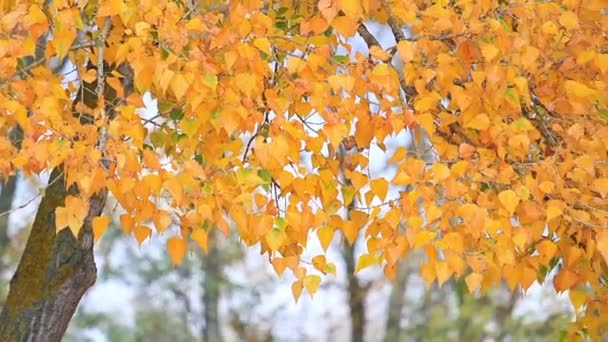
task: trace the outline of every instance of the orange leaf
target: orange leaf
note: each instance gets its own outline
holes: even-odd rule
[[[178,265],[182,263],[184,257],[186,252],[187,244],[185,240],[178,236],[175,236],[168,239],[167,244],[167,250],[171,259],[171,260],[174,265]]]
[[[498,194],[498,198],[500,202],[503,206],[508,211],[510,215],[513,215],[520,201],[520,199],[517,195],[513,190],[506,190],[504,191],[503,191]]]
[[[483,278],[481,274],[473,272],[473,273],[469,274],[465,279],[469,292],[470,293],[472,293],[480,289]]]
[[[94,238],[95,241],[99,240],[99,239],[103,234],[106,230],[111,220],[109,216],[105,215],[104,216],[100,216],[93,218],[92,222],[92,226]]]
[[[596,235],[596,243],[597,249],[603,257],[605,262],[608,264],[608,231],[602,231]]]
[[[299,280],[292,283],[292,293],[295,300],[297,302],[301,294],[303,287],[303,281],[301,280]]]
[[[151,229],[146,226],[140,225],[139,225],[135,227],[133,231],[136,239],[137,240],[140,247],[142,243],[149,237],[151,233]]]
[[[273,258],[272,260],[272,264],[274,269],[277,274],[277,275],[282,276],[283,273],[287,265],[287,264],[284,258]]]
[[[208,232],[203,229],[196,229],[191,233],[190,238],[194,241],[195,241],[204,252],[205,254],[208,253]]]
[[[334,228],[328,226],[324,226],[318,229],[317,230],[317,235],[321,244],[323,248],[326,252],[333,239],[334,232]]]

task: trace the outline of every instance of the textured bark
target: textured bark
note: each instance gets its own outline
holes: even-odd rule
[[[386,335],[384,339],[385,342],[396,342],[400,341],[401,330],[401,319],[405,302],[404,297],[406,291],[408,276],[407,261],[402,259],[399,263],[397,277],[392,287],[390,297],[389,296],[388,316],[386,324]]]
[[[6,342],[19,341],[61,341],[69,322],[86,290],[94,284],[96,277],[96,269],[93,252],[93,239],[91,223],[92,218],[99,215],[104,207],[107,194],[105,190],[93,196],[90,200],[89,212],[77,240],[67,228],[56,234],[54,209],[64,205],[66,195],[76,193],[76,189],[66,190],[61,171],[56,168],[51,175],[52,184],[46,189],[45,195],[41,202],[19,265],[10,283],[10,288],[6,303],[0,316],[0,341]]]
[[[354,253],[354,245],[352,246],[345,244],[343,251],[344,256],[347,269],[348,281],[348,302],[350,311],[351,323],[351,342],[364,342],[365,326],[365,305],[364,301],[367,293],[367,289],[361,286],[358,279],[355,274],[356,260]]]
[[[203,270],[204,274],[203,287],[203,298],[205,325],[203,333],[203,341],[208,342],[218,342],[223,341],[220,325],[219,312],[220,285],[222,278],[220,263],[221,263],[219,251],[216,244],[217,240],[215,234],[216,230],[212,230],[209,234],[209,253],[203,259]]]

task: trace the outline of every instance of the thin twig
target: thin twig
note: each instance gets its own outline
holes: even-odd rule
[[[105,95],[105,83],[104,60],[104,50],[107,37],[111,29],[112,24],[111,21],[111,17],[108,16],[104,21],[104,25],[100,34],[97,40],[97,58],[98,56],[97,65],[97,80],[96,91],[98,98],[98,104],[100,108],[102,122],[106,122]],[[103,152],[107,135],[107,128],[105,124],[101,128],[100,133],[100,137],[98,145],[98,149]]]
[[[11,214],[11,213],[25,208],[26,207],[43,194],[46,190],[46,189],[52,185],[63,176],[64,172],[62,172],[49,182],[46,187],[39,189],[38,193],[33,197],[24,203],[16,207],[10,209],[1,213],[0,212],[0,217]]]
[[[28,65],[19,69],[19,71],[9,78],[1,82],[0,83],[0,88],[9,83],[9,81],[15,79],[20,73],[24,73],[29,71],[43,64],[48,60],[44,57],[34,61]],[[81,49],[86,48],[92,47],[96,45],[96,41],[88,41],[80,43],[74,44],[68,51],[73,51]]]

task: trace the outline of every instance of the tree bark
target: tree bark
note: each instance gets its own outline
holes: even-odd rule
[[[57,234],[55,224],[55,209],[59,206],[63,206],[67,195],[78,193],[74,186],[66,191],[62,171],[58,168],[52,172],[44,197],[41,202],[19,265],[10,283],[10,288],[6,303],[0,315],[0,341],[6,342],[27,341],[61,341],[69,322],[86,290],[92,286],[96,279],[96,268],[93,252],[93,238],[91,222],[92,218],[100,215],[107,196],[107,189],[92,196],[88,215],[78,237],[74,237],[69,229],[64,229]]]
[[[365,326],[365,307],[364,302],[367,292],[366,288],[362,287],[355,273],[356,261],[354,253],[354,244],[351,246],[346,243],[344,247],[343,252],[347,270],[348,279],[348,302],[350,311],[351,323],[351,342],[364,342]]]
[[[209,234],[209,254],[203,257],[203,270],[204,274],[203,287],[203,298],[205,325],[203,333],[203,342],[219,342],[223,341],[220,325],[219,314],[220,283],[222,279],[220,264],[221,263],[219,251],[217,244],[216,231],[214,228]]]

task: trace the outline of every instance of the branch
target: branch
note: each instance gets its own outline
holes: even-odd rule
[[[362,23],[360,23],[358,29],[357,27],[357,32],[361,35],[365,42],[368,47],[368,49],[375,45],[381,48],[381,46],[377,39],[370,33],[366,26]]]
[[[97,49],[97,82],[96,91],[98,98],[98,104],[101,109],[101,118],[104,123],[106,119],[105,100],[104,94],[105,88],[104,59],[104,54],[105,42],[111,28],[111,17],[107,16],[104,21],[104,25],[96,43]],[[101,127],[100,138],[98,145],[98,149],[103,152],[103,151],[107,137],[107,128],[105,124]]]
[[[39,189],[38,193],[33,197],[24,203],[20,205],[0,213],[0,217],[5,216],[11,214],[11,213],[25,208],[26,207],[39,197],[45,193],[46,189],[55,183],[55,182],[63,177],[63,172],[61,172],[58,176],[51,180],[49,182],[46,187]]]
[[[559,137],[547,124],[546,116],[541,114],[541,110],[550,116],[553,116],[553,114],[539,99],[533,92],[534,91],[530,90],[532,101],[532,105],[529,107],[524,105],[521,109],[523,115],[533,123],[535,123],[535,127],[539,130],[548,146],[553,147],[558,146],[560,141]],[[532,109],[533,113],[530,112]]]
[[[33,61],[33,62],[28,65],[19,69],[20,70],[9,78],[1,82],[0,83],[0,87],[2,87],[9,83],[9,81],[15,79],[20,73],[24,73],[29,71],[45,63],[48,59],[45,57]],[[88,41],[80,43],[74,44],[68,51],[73,51],[86,48],[92,47],[98,44],[94,41]]]

